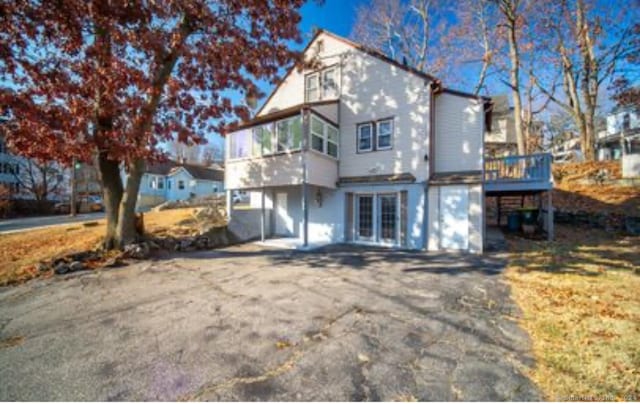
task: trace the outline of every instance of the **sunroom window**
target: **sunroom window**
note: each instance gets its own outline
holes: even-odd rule
[[[311,136],[311,145],[312,149],[317,151],[338,158],[338,131],[335,127],[312,115],[310,128]]]
[[[301,145],[302,135],[302,126],[300,116],[295,117],[279,121],[276,124],[277,151],[280,152],[299,149]]]
[[[251,130],[243,130],[238,132],[233,133],[230,138],[230,158],[240,158],[249,157],[251,152]]]

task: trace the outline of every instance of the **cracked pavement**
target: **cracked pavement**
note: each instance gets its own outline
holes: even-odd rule
[[[358,401],[363,400],[539,400],[539,392],[524,374],[532,364],[529,338],[517,325],[518,312],[500,275],[504,264],[499,257],[397,251],[346,246],[335,246],[309,253],[264,249],[252,244],[219,250],[171,256],[122,268],[72,274],[0,290],[0,341],[15,340],[20,344],[0,346],[0,400],[71,400],[246,400]]]

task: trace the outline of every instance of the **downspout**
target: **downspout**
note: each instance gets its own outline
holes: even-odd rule
[[[440,86],[439,81],[433,81],[429,83],[429,125],[427,134],[428,146],[428,152],[427,157],[428,161],[427,170],[427,178],[424,184],[423,191],[424,196],[423,203],[423,216],[422,227],[423,241],[422,239],[424,249],[428,249],[429,217],[429,205],[428,201],[429,195],[429,186],[428,184],[433,174],[434,160],[435,116],[435,93]]]
[[[306,161],[308,145],[309,128],[308,109],[309,108],[303,107],[301,111],[301,115],[303,131],[302,148],[301,159],[302,157],[302,189],[303,193],[302,198],[303,222],[303,246],[304,248],[308,247],[308,194],[307,161]]]

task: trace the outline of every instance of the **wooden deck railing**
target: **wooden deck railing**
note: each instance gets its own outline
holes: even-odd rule
[[[485,169],[484,180],[488,183],[519,182],[551,182],[551,156],[548,152],[539,154],[512,156],[508,156],[497,158],[489,158],[485,159]]]

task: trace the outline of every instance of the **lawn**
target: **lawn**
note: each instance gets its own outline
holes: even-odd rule
[[[640,237],[619,236],[599,230],[558,225],[556,233],[556,242],[551,244],[514,237],[508,237],[511,253],[510,263],[506,273],[514,298],[524,312],[521,324],[530,334],[537,364],[531,375],[549,400],[640,400],[640,292]]]
[[[76,223],[23,232],[0,235],[0,285],[28,280],[38,275],[35,266],[41,261],[68,254],[97,248],[105,231],[105,220],[95,222],[85,223]],[[159,212],[149,212],[144,215],[145,229],[149,234],[164,234],[186,222],[193,217],[194,208],[185,208],[183,209],[166,210]]]

